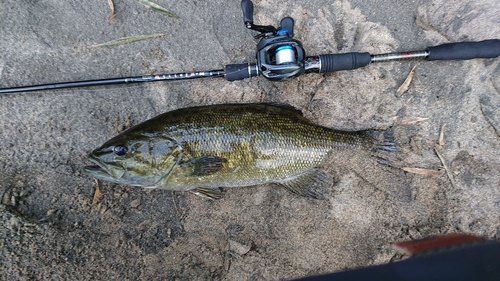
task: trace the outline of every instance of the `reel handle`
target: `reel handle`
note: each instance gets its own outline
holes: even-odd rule
[[[244,20],[245,25],[252,24],[253,24],[253,16],[254,8],[253,4],[251,0],[242,0],[241,2],[241,6],[243,14]]]
[[[289,37],[294,37],[294,22],[293,18],[289,17],[286,17],[281,20],[280,27],[278,31],[279,32],[285,32],[287,33]]]
[[[253,4],[251,0],[242,0],[241,3],[242,12],[243,12],[244,23],[247,29],[249,29],[257,31],[264,34],[269,33],[274,33],[276,32],[276,28],[272,26],[267,26],[255,25],[253,22],[253,16],[254,8]],[[255,37],[258,38],[259,36]]]

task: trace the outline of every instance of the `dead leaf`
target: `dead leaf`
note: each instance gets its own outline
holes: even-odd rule
[[[441,128],[440,135],[439,134],[438,144],[441,146],[445,145],[444,144],[444,129],[446,125],[447,124],[443,124]]]
[[[401,119],[401,124],[411,124],[428,120],[429,118],[416,117],[412,116],[406,116]]]
[[[178,16],[174,13],[160,6],[159,5],[147,0],[137,0],[135,1],[155,11],[161,12],[161,13],[165,14],[170,17],[178,18]]]
[[[113,2],[112,0],[108,0],[108,4],[111,10],[111,17],[109,19],[109,23],[112,23],[113,21],[113,20],[117,14],[115,11],[115,7]]]
[[[97,204],[99,199],[101,195],[100,187],[97,179],[94,178],[94,179],[96,183],[96,189],[94,195],[93,200],[91,204],[93,206]]]
[[[438,176],[440,175],[440,171],[439,170],[435,170],[420,168],[402,167],[401,169],[407,172],[415,174],[424,175]]]
[[[393,118],[395,124],[396,126],[396,122],[398,125],[400,121],[405,115],[409,104],[412,99],[412,96],[410,96],[406,101],[402,107],[398,110],[397,114]]]
[[[398,88],[397,93],[397,94],[401,94],[405,92],[409,89],[410,84],[413,78],[414,73],[416,66],[416,64],[411,70],[407,77],[401,86]]]
[[[135,42],[143,40],[157,38],[165,36],[167,34],[153,34],[151,35],[146,35],[136,36],[124,37],[103,43],[95,45],[94,47],[106,47],[110,46],[121,45]]]

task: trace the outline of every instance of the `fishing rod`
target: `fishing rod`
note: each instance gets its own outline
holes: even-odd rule
[[[440,60],[465,60],[479,58],[494,58],[500,56],[500,39],[494,39],[475,42],[467,42],[449,43],[426,48],[425,50],[400,52],[373,55],[367,52],[354,52],[338,54],[326,54],[307,57],[300,41],[293,39],[294,33],[294,20],[290,17],[286,17],[281,20],[279,27],[257,25],[253,23],[253,3],[249,0],[242,0],[241,5],[245,27],[260,33],[253,38],[261,40],[257,43],[256,63],[230,64],[223,69],[194,72],[148,75],[128,77],[68,82],[5,88],[0,88],[0,93],[4,94],[65,88],[134,83],[193,79],[215,77],[223,77],[229,81],[240,80],[261,75],[270,80],[279,81],[293,78],[305,73],[325,73],[346,70],[350,70],[366,66],[371,63],[413,59]]]

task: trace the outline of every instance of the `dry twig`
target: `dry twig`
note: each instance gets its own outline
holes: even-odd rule
[[[435,170],[420,168],[402,167],[401,169],[407,172],[422,175],[440,176],[440,172],[439,170]]]
[[[173,191],[171,193],[172,196],[171,197],[173,202],[174,208],[178,217],[181,218],[181,216],[179,210],[178,210],[175,198],[175,195]]]

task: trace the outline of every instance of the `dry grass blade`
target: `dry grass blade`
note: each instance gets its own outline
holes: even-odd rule
[[[406,116],[402,118],[400,123],[403,124],[411,124],[428,120],[429,118],[416,117],[410,116]]]
[[[416,66],[416,64],[411,70],[407,77],[401,86],[398,88],[397,93],[397,94],[401,94],[405,92],[409,89],[410,84],[413,78],[414,73]]]
[[[94,195],[93,200],[91,204],[92,206],[96,205],[101,195],[101,192],[98,180],[94,178],[94,179],[96,183],[96,189]]]
[[[445,160],[440,151],[440,147],[438,146],[437,145],[434,149],[434,150],[441,162],[452,184],[454,184],[453,176],[452,175]]]
[[[440,171],[439,170],[435,170],[420,168],[402,167],[401,169],[407,172],[415,174],[424,175],[438,176],[440,175]]]
[[[155,11],[161,12],[161,13],[165,14],[170,17],[178,18],[178,16],[174,13],[152,2],[147,0],[137,0],[135,1]]]
[[[112,0],[108,0],[108,4],[111,10],[111,15],[109,19],[109,22],[112,23],[114,19],[117,14],[115,10],[115,8],[114,4]]]
[[[454,184],[453,176],[452,175],[448,167],[447,163],[445,159],[441,153],[442,147],[444,144],[444,129],[446,124],[444,124],[441,128],[440,134],[439,136],[438,143],[434,145],[434,150],[441,162],[452,184]]]
[[[151,34],[153,35],[149,35],[133,36],[120,38],[107,42],[95,45],[94,47],[106,47],[110,46],[121,45],[149,39],[157,38],[165,36],[165,34]]]

